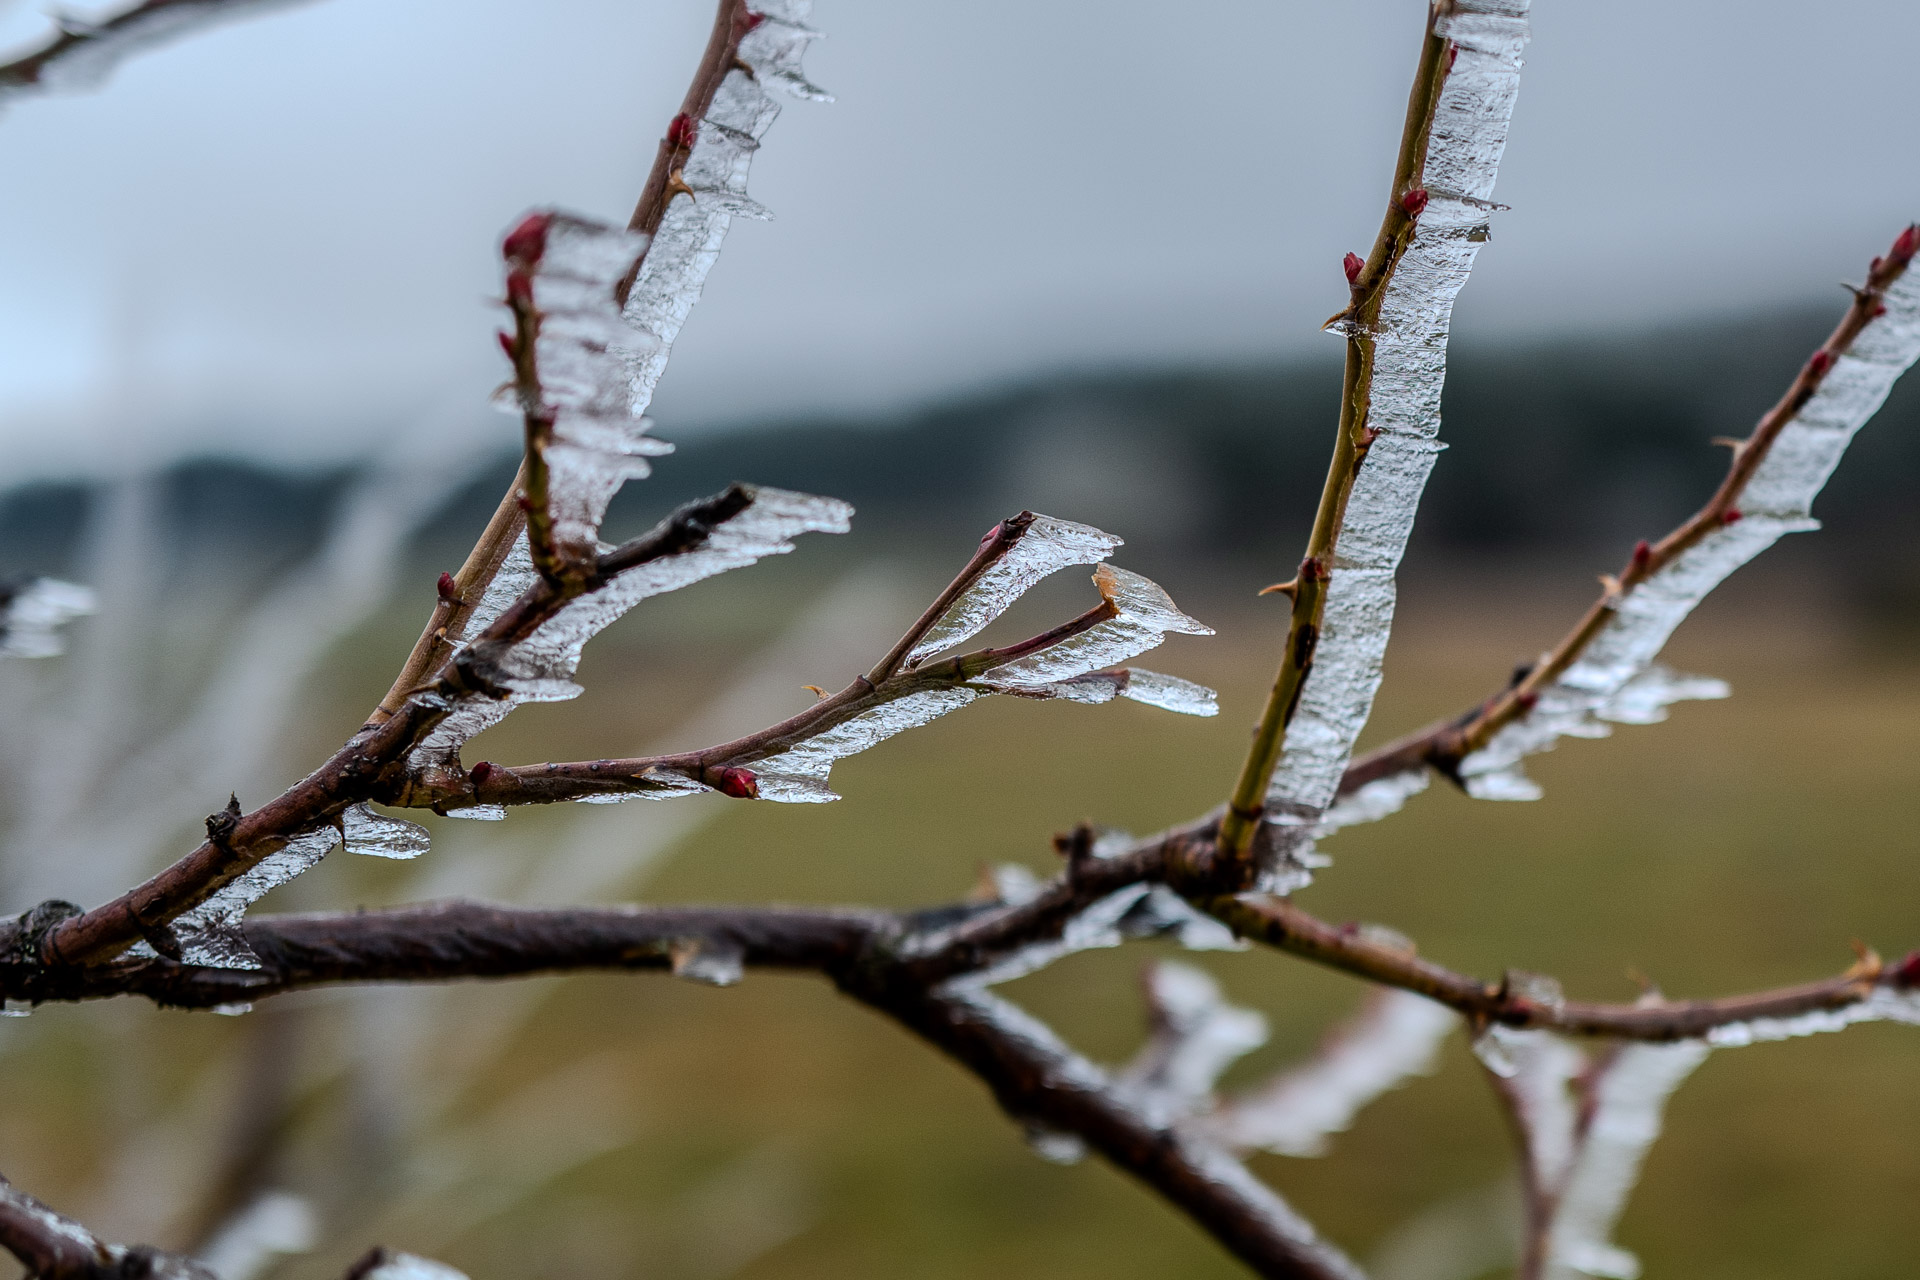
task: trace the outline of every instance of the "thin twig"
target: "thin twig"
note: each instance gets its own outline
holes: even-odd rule
[[[73,18],[58,18],[54,30],[36,45],[0,65],[0,100],[48,87],[65,64],[86,63],[80,79],[90,84],[103,77],[112,66],[129,54],[202,27],[248,15],[250,11],[289,5],[300,0],[143,0],[101,21],[91,22]]]

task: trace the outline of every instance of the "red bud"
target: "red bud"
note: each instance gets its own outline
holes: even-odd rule
[[[509,302],[519,306],[532,307],[532,286],[531,277],[524,269],[514,268],[508,272],[506,282],[506,292]]]
[[[758,798],[757,775],[748,769],[736,767],[724,767],[715,772],[715,786],[721,793],[734,798]]]
[[[1878,302],[1874,307],[1870,314],[1870,318],[1878,318],[1884,316],[1887,312],[1887,305],[1883,302]]]
[[[697,129],[693,119],[685,112],[675,115],[669,125],[665,140],[673,147],[679,149],[691,149],[695,141]]]
[[[1904,987],[1920,986],[1920,950],[1912,951],[1893,968],[1892,979],[1895,984]]]
[[[517,359],[517,346],[515,338],[511,335],[503,331],[496,331],[496,337],[503,351],[509,360]]]
[[[1652,554],[1652,549],[1649,543],[1644,539],[1637,542],[1632,555],[1632,570],[1637,571],[1644,571],[1650,563]]]
[[[1448,52],[1448,69],[1451,71],[1457,58],[1458,49],[1458,45],[1449,45]]]
[[[1884,264],[1884,260],[1881,256],[1876,256],[1870,260],[1869,274],[1877,274]]]
[[[441,601],[456,604],[460,602],[460,593],[457,583],[451,574],[443,571],[438,577],[437,586],[438,597]]]
[[[1003,523],[997,523],[990,528],[980,541],[982,546],[989,543],[1002,533],[1003,527]]]
[[[1812,375],[1817,376],[1824,374],[1831,365],[1833,360],[1832,354],[1824,348],[1815,352],[1808,362],[1808,370]]]
[[[546,237],[552,221],[551,213],[536,213],[528,216],[509,233],[503,243],[503,255],[510,260],[515,260],[531,265],[539,261],[544,252]]]
[[[1892,257],[1903,265],[1910,262],[1920,248],[1920,224],[1910,224],[1896,239],[1890,252]]]
[[[1516,695],[1515,702],[1523,714],[1529,712],[1537,705],[1539,698],[1538,692],[1533,691],[1526,691]]]
[[[1743,513],[1737,508],[1730,508],[1723,512],[1721,519],[1722,523],[1726,525],[1731,525],[1743,519]]]
[[[485,785],[494,770],[494,766],[490,762],[482,761],[474,765],[469,772],[469,780],[476,789]]]
[[[750,10],[745,10],[736,20],[736,25],[741,36],[755,29],[766,20],[766,14]]]
[[[1425,188],[1416,187],[1410,189],[1401,196],[1400,203],[1402,208],[1411,217],[1417,219],[1428,203],[1429,195]]]
[[[1365,263],[1356,253],[1348,252],[1343,259],[1343,269],[1351,287],[1357,286],[1358,280]]]

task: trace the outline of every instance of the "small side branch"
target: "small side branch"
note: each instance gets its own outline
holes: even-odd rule
[[[35,46],[0,64],[0,104],[13,97],[59,87],[68,82],[86,87],[99,82],[122,60],[136,52],[206,26],[271,8],[288,6],[300,0],[144,0],[98,23],[63,17],[56,19],[56,29]]]
[[[122,1280],[135,1276],[159,1280],[217,1280],[213,1273],[192,1261],[143,1246],[127,1247],[105,1243],[80,1223],[61,1215],[0,1177],[0,1246],[13,1254],[35,1280]]]

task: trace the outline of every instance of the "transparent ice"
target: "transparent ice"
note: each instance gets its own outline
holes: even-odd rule
[[[340,833],[329,825],[294,836],[283,848],[271,854],[200,905],[175,918],[170,925],[184,963],[220,968],[248,970],[260,968],[260,962],[240,931],[247,910],[271,890],[290,881],[317,864],[340,843]],[[129,949],[130,954],[152,958],[157,953],[144,941]]]
[[[1089,526],[1038,514],[1006,552],[980,575],[956,600],[907,656],[906,664],[913,667],[933,655],[969,640],[1010,608],[1023,595],[1045,577],[1071,566],[1099,564],[1122,544],[1122,539]]]
[[[1523,47],[1528,39],[1527,0],[1463,0],[1435,22],[1435,33],[1453,41],[1458,52],[1440,90],[1422,174],[1428,198],[1408,245],[1384,288],[1377,326],[1369,334],[1374,366],[1366,425],[1377,433],[1354,482],[1337,548],[1316,655],[1269,791],[1269,808],[1292,820],[1270,834],[1272,887],[1288,891],[1305,883],[1319,816],[1330,807],[1377,690],[1395,605],[1394,577],[1411,531],[1419,498],[1441,445],[1436,440],[1452,306],[1488,233],[1490,202],[1517,92]]]
[[[980,682],[991,690],[1011,692],[1049,685],[1121,663],[1160,644],[1168,632],[1198,635],[1213,635],[1212,629],[1181,613],[1162,588],[1143,576],[1102,563],[1093,578],[1103,598],[1117,609],[1116,616],[1033,654],[989,671]]]
[[[278,7],[287,7],[303,0],[173,0],[164,4],[154,4],[150,12],[137,12],[143,5],[131,6],[129,20],[96,25],[74,17],[55,14],[54,19],[60,30],[91,37],[45,65],[37,82],[0,81],[0,108],[11,98],[38,92],[76,92],[99,87],[122,61],[141,51],[164,44],[195,29]]]
[[[1578,1109],[1570,1088],[1588,1063],[1585,1054],[1562,1038],[1546,1031],[1517,1029],[1495,1024],[1473,1039],[1472,1050],[1494,1078],[1521,1131],[1534,1185],[1552,1189],[1562,1186],[1572,1166],[1577,1144]]]
[[[671,971],[676,976],[702,984],[725,987],[737,984],[744,975],[744,951],[737,943],[708,938],[677,941],[670,950]]]
[[[431,837],[427,829],[415,823],[376,813],[365,804],[348,806],[342,815],[345,849],[351,853],[402,860],[418,857],[430,848]]]
[[[74,619],[93,613],[98,605],[94,593],[86,587],[42,577],[31,581],[9,592],[0,585],[0,657],[46,658],[59,655],[64,649],[60,628]]]
[[[468,1280],[466,1274],[442,1263],[407,1253],[393,1253],[381,1264],[365,1273],[364,1280]]]
[[[1600,736],[1608,731],[1603,721],[1644,724],[1662,717],[1666,705],[1680,699],[1726,696],[1721,682],[1674,675],[1653,662],[1675,629],[1714,587],[1785,534],[1818,528],[1809,509],[1855,434],[1880,407],[1896,380],[1920,355],[1920,274],[1910,270],[1885,292],[1886,313],[1870,321],[1847,353],[1836,359],[1810,400],[1782,431],[1737,502],[1742,519],[1716,529],[1624,596],[1580,658],[1554,683],[1541,690],[1538,703],[1526,717],[1500,730],[1484,749],[1461,763],[1469,794],[1492,799],[1532,799],[1540,793],[1518,770],[1525,757],[1551,748],[1560,737]]]
[[[1131,905],[1116,927],[1125,938],[1171,938],[1188,951],[1238,951],[1247,949],[1251,945],[1218,920],[1196,910],[1175,892],[1163,885],[1154,885]]]
[[[1228,1099],[1208,1121],[1208,1129],[1229,1146],[1301,1157],[1325,1155],[1330,1135],[1345,1131],[1364,1106],[1415,1076],[1432,1072],[1441,1042],[1460,1021],[1446,1007],[1409,992],[1384,988],[1371,995],[1356,1015],[1338,1027],[1310,1058],[1259,1087]]]
[[[1218,1078],[1231,1064],[1268,1041],[1267,1021],[1259,1013],[1227,1003],[1216,981],[1203,970],[1177,962],[1162,962],[1149,969],[1146,979],[1147,995],[1152,1014],[1152,1030],[1148,1040],[1134,1060],[1116,1077],[1116,1083],[1139,1100],[1140,1104],[1163,1125],[1200,1112],[1210,1103]]]

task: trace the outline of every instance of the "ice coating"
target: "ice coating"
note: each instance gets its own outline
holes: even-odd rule
[[[548,213],[541,250],[530,275],[532,305],[539,316],[533,363],[538,386],[515,385],[501,406],[513,412],[539,415],[550,423],[549,438],[538,449],[548,471],[548,506],[556,544],[590,555],[608,503],[624,482],[650,474],[649,457],[671,452],[672,446],[646,435],[649,424],[634,407],[625,370],[654,339],[630,328],[622,319],[615,291],[648,245],[646,236],[562,213]]]
[[[0,657],[42,658],[60,655],[64,649],[60,628],[74,619],[93,613],[98,605],[91,589],[42,576],[15,588],[0,583]]]
[[[1102,597],[1117,609],[1116,616],[1025,658],[992,669],[981,681],[988,687],[1005,692],[1064,682],[1104,667],[1114,666],[1159,645],[1168,632],[1211,636],[1212,629],[1180,612],[1163,589],[1143,576],[1102,563],[1093,576]]]
[[[0,79],[0,109],[12,98],[36,92],[75,92],[99,87],[122,61],[144,50],[159,46],[201,27],[210,26],[272,8],[288,7],[303,0],[146,0],[97,23],[67,14],[54,17],[61,34],[83,37],[43,64],[36,80]]]
[[[1500,730],[1484,749],[1462,761],[1460,772],[1470,794],[1486,798],[1534,798],[1539,790],[1518,772],[1524,757],[1549,749],[1560,737],[1604,734],[1603,719],[1636,724],[1659,718],[1666,703],[1683,698],[1724,696],[1724,684],[1674,676],[1653,662],[1675,629],[1714,587],[1785,534],[1817,528],[1810,507],[1858,430],[1876,412],[1901,374],[1920,356],[1920,273],[1909,270],[1884,291],[1885,313],[1869,321],[1847,352],[1836,358],[1810,399],[1781,432],[1737,501],[1742,519],[1715,529],[1620,598],[1598,635],[1562,676],[1542,690],[1530,714]]]
[[[1146,978],[1147,995],[1152,1012],[1152,1034],[1132,1063],[1117,1076],[1117,1085],[1138,1097],[1147,1111],[1163,1124],[1198,1112],[1208,1104],[1220,1075],[1236,1060],[1264,1044],[1269,1036],[1266,1019],[1256,1012],[1231,1005],[1224,999],[1215,980],[1203,970],[1176,962],[1162,962],[1149,969]]]
[[[958,645],[978,634],[1042,579],[1069,566],[1099,564],[1122,544],[1122,540],[1095,527],[1037,514],[1015,542],[964,591],[905,658],[911,667],[942,651]]]
[[[1494,1078],[1499,1093],[1505,1099],[1522,1134],[1532,1183],[1554,1195],[1571,1170],[1577,1147],[1579,1114],[1570,1088],[1588,1063],[1584,1054],[1565,1040],[1546,1031],[1517,1029],[1494,1024],[1472,1041],[1473,1051]]]
[[[1088,950],[1121,946],[1128,936],[1121,923],[1146,896],[1148,886],[1135,883],[1095,901],[1067,922],[1058,938],[1035,943],[1016,951],[993,965],[951,980],[947,985],[954,989],[991,986],[1011,981],[1038,971],[1069,955]]]
[[[744,950],[736,943],[707,938],[678,941],[671,947],[669,955],[672,973],[678,977],[708,985],[725,987],[737,984],[744,975]]]
[[[341,815],[344,832],[344,847],[348,852],[398,860],[412,859],[426,852],[430,848],[431,838],[426,828],[412,822],[376,813],[367,804],[357,804],[348,807]]]
[[[407,1253],[388,1253],[380,1264],[364,1273],[362,1280],[469,1280],[466,1274],[445,1264]]]
[[[932,689],[914,693],[866,711],[784,751],[754,764],[761,798],[792,802],[822,802],[839,798],[826,786],[833,763],[908,730],[923,725],[982,696],[978,691],[957,687]]]
[[[586,642],[641,601],[793,549],[792,538],[806,532],[845,532],[852,508],[842,501],[759,487],[743,510],[713,527],[697,546],[629,568],[598,590],[570,601],[525,639],[493,657],[488,675],[508,691],[499,699],[475,692],[460,699],[449,716],[422,741],[409,760],[415,767],[453,762],[467,739],[498,722],[521,703],[569,700],[581,692],[572,680]],[[510,554],[496,582],[524,572],[530,585],[532,569],[523,538]],[[501,587],[501,611],[518,595],[505,595],[512,582]],[[484,611],[496,602],[491,589],[480,607]]]
[[[1126,938],[1171,938],[1185,949],[1199,951],[1238,951],[1247,949],[1251,945],[1219,921],[1196,910],[1175,892],[1163,885],[1154,885],[1131,905],[1117,925],[1118,931]]]
[[[174,919],[170,926],[183,963],[219,968],[248,970],[260,968],[260,962],[240,931],[247,910],[271,890],[290,881],[317,864],[340,843],[340,833],[330,825],[294,836],[283,848],[271,854],[204,902]],[[129,950],[135,954],[154,955],[148,944],[142,942]]]
[[[1527,30],[1528,0],[1461,0],[1434,21],[1435,34],[1452,41],[1456,51],[1439,93],[1421,175],[1428,196],[1408,244],[1383,289],[1377,325],[1368,333],[1374,362],[1365,425],[1377,434],[1355,479],[1337,546],[1316,652],[1267,795],[1270,810],[1294,819],[1275,842],[1276,852],[1296,867],[1277,872],[1276,888],[1298,888],[1320,814],[1330,806],[1377,691],[1395,604],[1394,577],[1410,534],[1420,496],[1434,462],[1452,306],[1488,233],[1490,202],[1515,100]]]
[[[672,344],[699,297],[734,215],[765,216],[765,211],[747,197],[746,184],[752,156],[781,108],[767,93],[769,86],[806,98],[825,98],[801,76],[800,60],[805,48],[818,35],[801,25],[812,7],[807,0],[770,0],[756,9],[766,18],[740,41],[739,59],[750,70],[734,69],[725,76],[701,122],[680,176],[692,193],[670,198],[625,304],[626,322],[652,340],[627,360],[630,410],[637,416],[647,408],[666,363]]]
[[[1020,696],[1052,698],[1090,704],[1101,704],[1122,698],[1176,713],[1209,718],[1218,714],[1218,695],[1214,690],[1190,681],[1137,668],[1122,668],[1091,672],[1059,682],[1037,685],[1008,686],[997,691],[1016,693]]]
[[[1902,990],[1879,985],[1864,999],[1836,1008],[1819,1010],[1788,1017],[1761,1018],[1717,1027],[1707,1033],[1706,1042],[1713,1047],[1734,1047],[1838,1031],[1859,1023],[1888,1021],[1920,1026],[1920,988]]]
[[[1441,1042],[1460,1020],[1444,1006],[1409,992],[1385,988],[1372,994],[1357,1014],[1336,1029],[1312,1057],[1260,1087],[1227,1100],[1208,1121],[1208,1129],[1227,1145],[1301,1157],[1325,1155],[1330,1135],[1345,1131],[1363,1107],[1414,1076],[1431,1073]]]
[[[1559,1199],[1549,1236],[1548,1280],[1571,1280],[1576,1274],[1634,1280],[1641,1271],[1635,1256],[1611,1243],[1612,1234],[1649,1149],[1660,1133],[1665,1105],[1675,1090],[1706,1058],[1711,1049],[1699,1040],[1670,1044],[1623,1044],[1588,1081],[1584,1091],[1584,1123],[1579,1134],[1579,1148]]]

